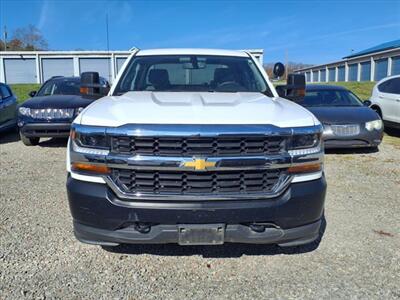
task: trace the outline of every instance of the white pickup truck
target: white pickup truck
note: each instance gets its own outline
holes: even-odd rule
[[[137,50],[127,59],[108,95],[92,103],[73,122],[67,153],[67,190],[76,239],[86,243],[113,246],[126,243],[178,243],[182,245],[215,245],[227,242],[252,243],[270,243],[288,246],[310,243],[318,238],[323,216],[326,185],[323,169],[323,146],[321,140],[322,125],[310,112],[291,101],[280,97],[259,62],[248,52],[238,51],[199,49],[163,49],[159,50]],[[81,91],[89,96],[96,93],[99,77],[97,73],[82,74]],[[304,89],[304,79],[299,75],[289,75],[289,85],[279,87],[280,94],[290,95]],[[276,64],[275,74],[281,76],[284,71],[281,64]]]

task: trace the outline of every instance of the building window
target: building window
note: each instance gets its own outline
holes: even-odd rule
[[[371,65],[370,61],[366,62],[361,63],[361,81],[370,81],[371,79]]]
[[[344,81],[345,81],[345,66],[341,66],[339,67],[338,68],[338,80],[339,82]]]
[[[348,81],[357,81],[358,71],[358,64],[352,64],[348,66]]]
[[[329,82],[334,81],[335,81],[335,70],[336,72],[335,68],[329,68],[328,71],[328,78],[329,76],[328,81],[331,81]]]
[[[326,71],[327,70],[324,69],[320,70],[320,80],[321,82],[325,82],[326,80]]]
[[[377,81],[378,81],[386,77],[387,77],[388,65],[388,59],[386,58],[384,59],[376,60],[375,63],[375,76],[374,80]]]
[[[399,75],[400,73],[400,56],[397,56],[392,58],[392,62],[391,75]]]
[[[313,82],[318,82],[319,80],[319,78],[318,71],[313,71]]]

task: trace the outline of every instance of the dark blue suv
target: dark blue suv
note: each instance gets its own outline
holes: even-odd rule
[[[18,109],[18,125],[20,129],[20,137],[23,143],[28,146],[37,145],[41,137],[68,137],[71,123],[78,114],[87,106],[96,99],[83,97],[80,92],[80,77],[64,77],[58,76],[50,79],[42,85],[38,92],[34,91],[29,94],[32,97],[22,104]],[[100,78],[100,83],[105,89],[109,89],[109,84],[104,78]]]
[[[3,83],[0,83],[0,133],[6,130],[11,129],[16,127],[17,117],[16,112],[17,100],[9,86]]]

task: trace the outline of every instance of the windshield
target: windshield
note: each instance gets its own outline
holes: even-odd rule
[[[166,55],[162,56],[140,56],[136,57],[130,62],[115,90],[113,94],[118,95],[130,91],[160,91],[183,92],[256,92],[267,93],[268,97],[272,95],[265,81],[257,67],[251,58],[245,57],[211,56],[191,55]]]
[[[352,92],[345,90],[332,90],[326,89],[328,90],[316,90],[306,91],[306,95],[300,104],[304,106],[310,107],[321,106],[362,106],[361,102]]]
[[[39,91],[38,90],[37,96],[63,95],[80,95],[80,80],[78,79],[74,80],[68,79],[59,79],[55,80],[50,80],[43,85]]]

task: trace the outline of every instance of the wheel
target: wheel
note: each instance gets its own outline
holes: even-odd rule
[[[39,142],[40,138],[38,137],[30,137],[32,138],[25,137],[20,131],[20,138],[24,145],[29,146],[34,146],[39,144]]]
[[[374,106],[370,107],[377,113],[382,120],[383,120],[382,115],[381,109],[380,108],[376,106]]]

